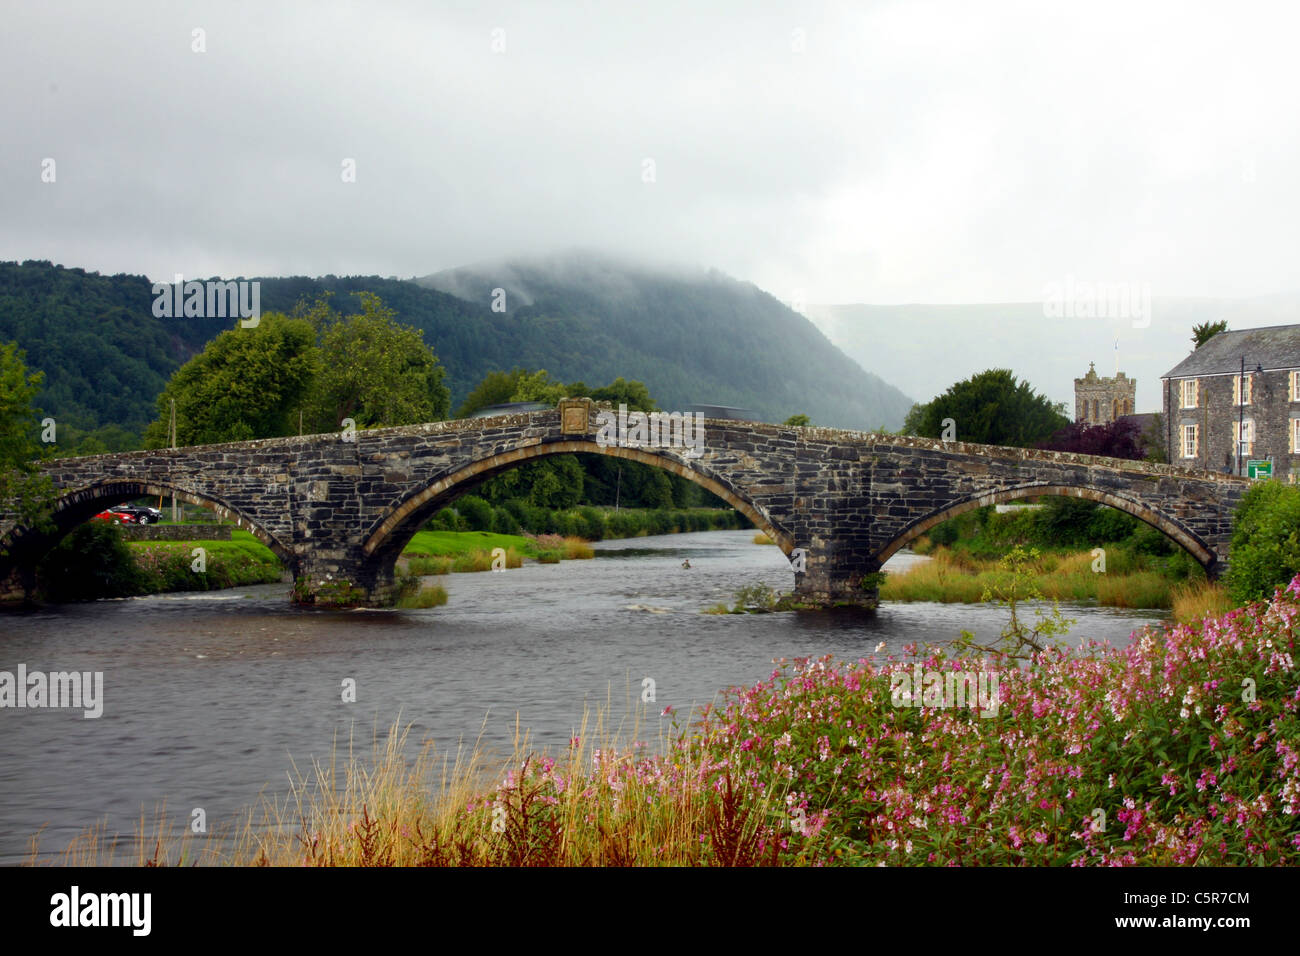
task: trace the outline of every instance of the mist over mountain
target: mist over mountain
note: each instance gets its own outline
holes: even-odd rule
[[[818,424],[854,428],[899,427],[913,399],[842,354],[813,323],[761,289],[718,272],[675,265],[638,263],[586,251],[570,251],[547,257],[510,259],[462,267],[426,276],[416,282],[488,309],[504,309],[493,314],[520,346],[518,364],[546,368],[555,377],[601,385],[617,376],[644,381],[662,408],[681,408],[693,404],[715,404],[749,408],[764,420],[781,421],[793,414],[806,413]]]

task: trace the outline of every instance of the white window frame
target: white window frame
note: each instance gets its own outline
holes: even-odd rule
[[[1290,418],[1290,446],[1289,451],[1293,454],[1300,454],[1300,418]]]
[[[1180,408],[1185,409],[1197,408],[1199,400],[1199,379],[1192,378],[1180,380],[1180,395],[1179,393]],[[1190,390],[1192,403],[1188,404],[1188,394]]]
[[[1180,443],[1181,457],[1185,459],[1193,459],[1199,456],[1199,429],[1197,423],[1188,425],[1180,425]],[[1188,452],[1190,438],[1191,453]]]
[[[1290,390],[1289,400],[1292,402],[1300,401],[1300,371],[1293,370],[1289,374],[1289,380]]]
[[[1245,392],[1246,392],[1244,405],[1249,406],[1253,404],[1253,381],[1254,373],[1248,372],[1245,377]],[[1241,386],[1242,380],[1240,375],[1233,375],[1233,405],[1238,406],[1242,405],[1241,396]]]
[[[1243,459],[1253,456],[1256,438],[1255,433],[1254,420],[1248,418],[1240,422],[1232,421],[1232,428],[1234,447],[1234,452]],[[1243,442],[1246,447],[1242,450]]]

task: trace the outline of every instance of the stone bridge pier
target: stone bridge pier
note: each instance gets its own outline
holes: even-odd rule
[[[0,512],[0,577],[28,581],[35,562],[60,537],[104,508],[138,495],[173,495],[237,520],[277,554],[295,577],[294,597],[304,602],[386,605],[395,595],[394,564],[410,539],[434,514],[487,479],[536,458],[563,453],[600,454],[649,464],[685,477],[717,495],[771,537],[791,560],[795,594],[808,604],[874,606],[876,593],[862,582],[900,548],[941,521],[975,507],[1041,495],[1070,495],[1113,506],[1153,525],[1193,556],[1213,578],[1226,567],[1233,511],[1249,480],[1165,465],[1034,450],[656,413],[646,420],[581,399],[565,399],[556,409],[525,414],[352,432],[51,460],[42,466],[58,491],[52,533],[21,527],[12,511]]]

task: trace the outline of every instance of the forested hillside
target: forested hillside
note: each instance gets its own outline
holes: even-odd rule
[[[373,292],[397,313],[398,321],[418,327],[446,370],[453,408],[491,371],[521,367],[548,370],[554,379],[602,384],[620,378],[643,381],[663,409],[700,403],[739,406],[775,422],[805,412],[814,423],[859,428],[898,427],[912,402],[844,356],[811,323],[756,287],[715,273],[679,274],[572,255],[534,264],[514,263],[507,279],[494,272],[468,269],[416,281],[377,277],[261,278],[261,310],[286,312],[329,293],[340,312],[358,309],[357,292]],[[38,405],[74,435],[97,429],[108,450],[132,446],[132,437],[158,416],[156,400],[172,373],[235,320],[218,318],[158,318],[153,315],[152,281],[143,276],[105,276],[42,261],[0,262],[0,342],[14,340],[27,352],[27,367],[46,374]],[[506,312],[491,309],[493,289],[506,287]]]

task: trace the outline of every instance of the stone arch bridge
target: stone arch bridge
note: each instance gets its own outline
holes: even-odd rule
[[[572,399],[549,411],[392,428],[51,460],[42,466],[59,491],[53,536],[17,527],[11,514],[0,518],[0,579],[17,577],[30,588],[37,558],[72,527],[126,497],[165,494],[208,507],[252,531],[289,566],[307,600],[346,585],[362,604],[384,605],[393,599],[395,561],[410,538],[432,515],[481,482],[536,457],[562,453],[600,453],[656,465],[696,482],[727,501],[775,540],[787,555],[802,548],[804,571],[795,574],[795,591],[808,603],[873,605],[876,593],[861,582],[895,552],[936,523],[972,508],[1032,495],[1066,494],[1110,505],[1153,525],[1192,555],[1213,578],[1227,566],[1232,514],[1249,480],[1163,465],[1073,454],[730,420],[704,420],[697,449],[658,435],[660,447],[625,447],[600,431],[609,416],[587,399]]]

